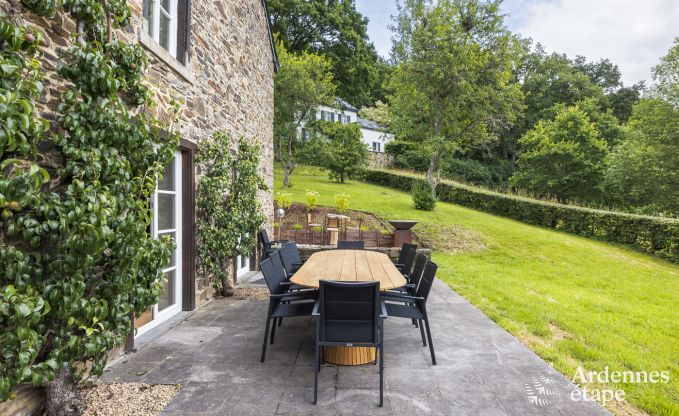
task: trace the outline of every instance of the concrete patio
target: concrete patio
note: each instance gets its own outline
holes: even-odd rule
[[[268,302],[217,300],[140,350],[111,365],[101,379],[105,382],[142,382],[156,384],[182,384],[182,389],[164,410],[163,415],[366,415],[377,414],[412,415],[416,414],[459,415],[607,415],[607,411],[596,403],[571,400],[571,393],[576,387],[508,333],[444,284],[437,280],[427,301],[438,365],[432,366],[428,348],[422,346],[419,332],[407,320],[391,318],[385,324],[385,402],[383,408],[377,407],[379,379],[377,366],[339,367],[325,364],[321,372],[318,406],[311,404],[313,389],[314,326],[310,318],[288,319],[276,333],[275,345],[268,347],[266,363],[258,362]]]

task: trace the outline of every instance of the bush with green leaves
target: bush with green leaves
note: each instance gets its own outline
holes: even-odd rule
[[[130,12],[123,0],[81,0],[77,1],[23,0],[24,7],[49,19],[59,8],[81,23],[57,73],[70,88],[62,91],[56,114],[58,127],[50,131],[48,123],[36,114],[35,106],[42,89],[41,56],[38,49],[40,35],[0,16],[0,108],[0,170],[0,204],[3,210],[0,231],[0,401],[8,399],[12,388],[23,381],[43,386],[67,373],[77,380],[102,372],[110,350],[124,341],[132,329],[131,315],[139,315],[150,305],[156,303],[161,292],[162,267],[170,261],[171,242],[152,239],[147,231],[152,217],[150,202],[157,180],[178,144],[176,134],[160,135],[170,128],[138,108],[152,106],[141,76],[146,70],[146,57],[140,48],[118,42],[115,32],[129,20]],[[58,166],[49,163],[57,159]]]
[[[347,194],[343,193],[339,193],[334,195],[334,205],[338,212],[341,213],[345,213],[348,209],[350,202],[351,196]]]
[[[329,178],[342,183],[347,179],[357,175],[367,166],[368,154],[367,146],[361,141],[361,133],[359,125],[355,123],[344,124],[329,122],[318,122],[317,125],[321,133],[327,140],[325,151],[319,155],[320,165],[329,171]]]
[[[196,153],[196,161],[202,168],[202,174],[197,185],[197,261],[199,269],[206,278],[210,279],[218,290],[223,290],[231,287],[230,270],[229,265],[235,255],[249,256],[256,246],[256,233],[266,219],[257,195],[258,191],[266,190],[267,186],[259,173],[259,147],[255,144],[251,144],[244,138],[239,139],[235,157],[230,154],[234,142],[226,131],[219,131],[214,133],[211,139],[200,143]]]
[[[670,218],[653,217],[617,212],[599,210],[555,203],[490,191],[449,181],[438,183],[436,193],[439,201],[443,201],[514,219],[529,224],[542,226],[616,244],[626,245],[639,251],[655,255],[673,262],[679,263],[679,220]],[[368,170],[363,177],[368,182],[409,192],[416,183],[426,183],[422,178],[379,170]]]
[[[412,184],[411,194],[416,210],[431,211],[435,208],[436,202],[436,196],[434,191],[428,183],[417,181]]]

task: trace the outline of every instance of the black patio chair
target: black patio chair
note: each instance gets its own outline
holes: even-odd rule
[[[401,287],[386,292],[387,294],[395,292],[409,295],[416,296],[416,291],[424,270],[425,266],[427,262],[427,256],[421,253],[417,253],[413,269],[406,278],[408,283]],[[418,321],[413,318],[412,322],[415,327],[418,327]]]
[[[280,244],[288,241],[286,240],[273,240],[273,241],[269,239],[268,233],[264,228],[258,232],[259,241],[260,241],[262,245],[262,251],[264,259],[268,256],[272,249],[273,244]]]
[[[426,309],[426,301],[429,295],[435,276],[437,269],[437,264],[428,260],[416,291],[416,296],[394,293],[387,293],[382,295],[382,299],[386,302],[386,309],[389,317],[397,317],[410,319],[418,321],[422,339],[423,345],[426,346],[428,342],[433,365],[436,365],[436,361],[429,322]],[[425,338],[425,328],[426,330],[426,341]]]
[[[276,320],[282,321],[282,318],[311,316],[315,299],[317,296],[317,291],[313,290],[289,292],[285,281],[286,277],[278,256],[271,256],[273,257],[260,261],[260,268],[268,287],[270,291],[269,306],[268,310],[261,357],[261,362],[264,362],[267,344],[267,340],[270,335],[270,343],[273,344],[276,325]],[[275,325],[270,325],[273,318]]]
[[[299,254],[299,251],[295,242],[287,242],[282,244],[281,248],[278,251],[288,279],[302,266],[303,262]]]
[[[403,263],[397,263],[396,266],[403,275],[407,277],[411,274],[414,262],[417,255],[417,250],[413,248],[407,248],[405,256]]]
[[[320,280],[319,299],[314,308],[313,315],[316,320],[316,333],[314,394],[313,403],[317,404],[318,386],[318,376],[321,369],[321,347],[374,347],[378,349],[380,385],[380,397],[379,406],[383,406],[383,321],[387,316],[383,304],[380,300],[379,282],[341,282]]]
[[[337,244],[337,249],[342,249],[363,250],[365,249],[363,241],[352,241],[340,240]]]
[[[395,265],[398,269],[404,267],[405,263],[409,250],[417,250],[418,246],[414,244],[404,243],[403,242],[399,256],[399,257]]]

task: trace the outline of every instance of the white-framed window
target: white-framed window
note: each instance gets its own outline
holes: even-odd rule
[[[331,122],[335,122],[335,113],[331,113],[330,116],[330,120]]]
[[[352,116],[348,115],[344,118],[346,118],[346,124],[349,124],[351,121],[351,117]]]
[[[381,143],[379,142],[372,142],[372,151],[377,152],[381,152]]]
[[[170,53],[172,57],[177,57],[177,43],[178,17],[178,0],[144,0],[144,17],[147,22],[147,33],[151,38]]]

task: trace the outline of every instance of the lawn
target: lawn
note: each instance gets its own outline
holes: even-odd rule
[[[433,258],[439,265],[438,277],[493,319],[570,379],[580,364],[587,371],[603,371],[608,366],[610,371],[670,371],[670,382],[657,384],[625,383],[598,387],[624,389],[628,403],[611,408],[617,414],[634,414],[637,408],[649,414],[679,415],[679,266],[623,248],[555,231],[529,225],[440,201],[433,212],[415,211],[409,194],[356,181],[341,184],[331,181],[316,168],[299,167],[292,176],[292,187],[285,191],[291,193],[294,201],[304,202],[306,189],[320,193],[319,204],[333,206],[335,193],[351,194],[350,208],[371,212],[385,219],[410,219],[420,221],[414,232],[436,243]],[[275,192],[282,190],[282,178],[276,170]]]

